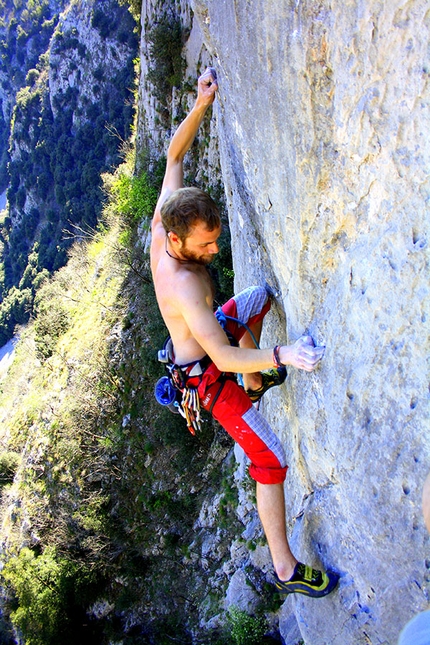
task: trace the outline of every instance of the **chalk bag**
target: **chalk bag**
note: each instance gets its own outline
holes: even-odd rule
[[[173,412],[178,412],[176,403],[177,391],[173,384],[167,376],[162,376],[157,382],[154,389],[154,394],[156,399],[158,403],[169,408]]]

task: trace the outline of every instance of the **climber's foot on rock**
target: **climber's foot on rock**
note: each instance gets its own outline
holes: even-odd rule
[[[246,392],[250,398],[253,403],[254,403],[260,400],[267,390],[275,386],[281,385],[285,381],[287,374],[286,367],[281,367],[279,368],[274,368],[261,372],[262,382],[261,386],[257,389],[247,389]]]
[[[332,592],[337,586],[339,579],[339,575],[333,572],[321,572],[299,562],[296,566],[292,577],[287,581],[281,581],[275,574],[276,578],[275,586],[278,593],[286,594],[295,593],[299,593],[316,598],[324,597]]]

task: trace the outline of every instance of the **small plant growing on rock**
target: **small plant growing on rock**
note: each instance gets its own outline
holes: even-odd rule
[[[183,46],[188,36],[187,30],[183,26],[178,16],[166,13],[159,18],[146,33],[146,38],[151,58],[150,68],[147,76],[153,87],[154,94],[159,101],[163,111],[162,116],[167,119],[169,112],[168,107],[173,87],[179,87],[182,81],[185,64],[182,54]]]
[[[264,616],[250,616],[244,611],[234,606],[229,609],[229,622],[231,626],[231,634],[232,642],[236,645],[260,645],[267,629],[267,622]]]
[[[0,487],[1,487],[7,484],[12,483],[14,476],[19,464],[20,457],[18,453],[11,451],[5,451],[0,454]]]

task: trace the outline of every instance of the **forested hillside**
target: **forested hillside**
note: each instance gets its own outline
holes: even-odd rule
[[[118,165],[124,143],[131,135],[134,113],[134,97],[136,73],[134,61],[137,55],[138,27],[129,10],[114,0],[102,0],[98,2],[6,1],[2,3],[1,48],[2,52],[0,146],[0,190],[7,188],[7,206],[0,223],[0,345],[13,335],[15,324],[25,322],[32,312],[35,294],[42,279],[66,263],[68,250],[75,239],[97,226],[103,199],[100,174]]]

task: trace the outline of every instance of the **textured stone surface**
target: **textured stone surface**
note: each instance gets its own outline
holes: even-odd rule
[[[49,80],[50,99],[53,115],[57,115],[56,99],[70,88],[77,90],[78,103],[73,115],[73,125],[77,127],[87,120],[81,108],[89,103],[98,104],[103,86],[97,73],[108,76],[113,77],[123,68],[130,55],[130,47],[128,43],[120,42],[116,32],[109,35],[102,35],[98,29],[93,25],[95,4],[93,0],[81,0],[77,3],[70,3],[60,17],[58,31],[65,34],[67,38],[73,37],[80,45],[63,49],[61,40],[57,43],[55,37],[50,49]],[[107,12],[112,8],[107,1],[101,7]]]
[[[429,19],[427,2],[360,0],[343,3],[303,1],[227,2],[195,0],[192,5],[221,82],[216,110],[222,167],[232,229],[237,289],[267,280],[281,291],[262,342],[293,341],[306,330],[327,349],[323,365],[312,375],[290,371],[288,384],[269,397],[263,408],[286,445],[290,468],[286,486],[292,544],[297,555],[315,565],[333,566],[342,575],[339,591],[323,601],[295,598],[281,616],[281,630],[290,645],[292,609],[306,645],[395,645],[400,629],[413,614],[426,607],[429,543],[420,510],[422,484],[429,468],[428,410],[429,376],[426,361],[429,349],[428,219],[429,177]]]

